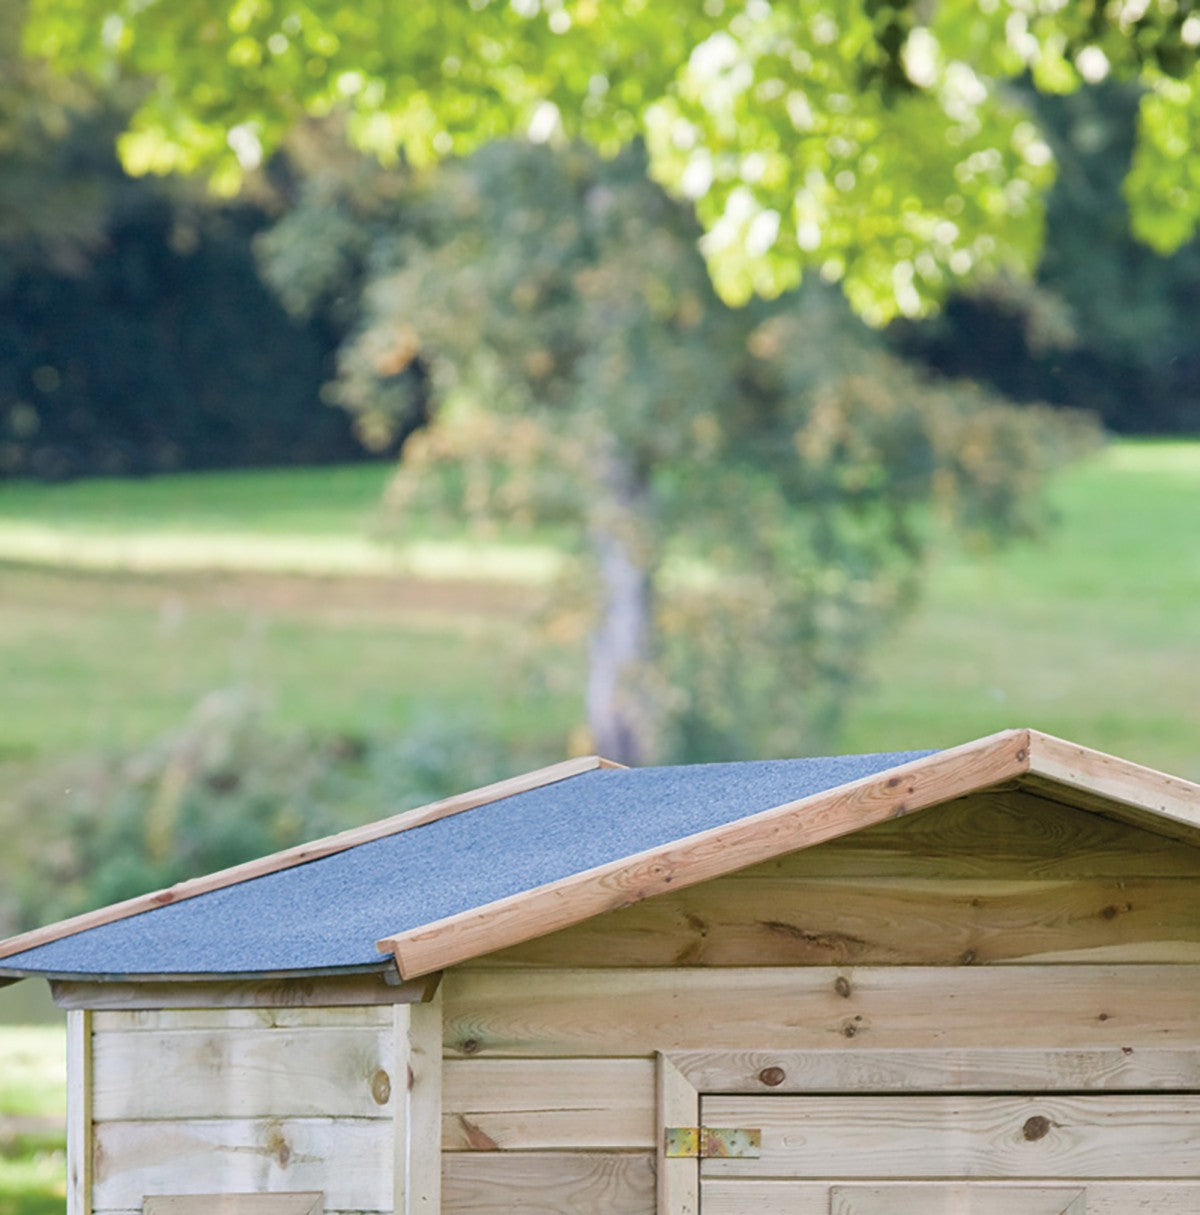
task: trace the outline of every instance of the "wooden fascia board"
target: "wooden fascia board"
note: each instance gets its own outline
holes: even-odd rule
[[[1111,817],[1152,832],[1200,845],[1200,785],[1144,766],[1043,733],[1030,730],[1030,767],[1021,784],[1067,803]]]
[[[462,812],[570,778],[601,767],[622,767],[597,756],[587,756],[568,760],[423,806],[371,823],[166,888],[88,912],[0,941],[0,958],[8,957],[90,929],[325,857]]]
[[[1022,776],[1029,770],[1029,730],[1006,731],[875,774],[491,903],[376,942],[381,952],[392,953],[405,980],[490,953],[671,890],[680,889]]]
[[[428,1003],[434,998],[441,976],[437,972],[395,985],[385,983],[378,974],[349,976],[344,978],[226,981],[215,978],[201,981],[159,980],[51,980],[50,985],[55,1004],[66,1009],[128,1010],[147,1009],[323,1007]]]

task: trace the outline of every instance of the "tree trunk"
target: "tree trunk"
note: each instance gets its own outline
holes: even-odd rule
[[[630,766],[644,763],[653,756],[658,732],[658,708],[650,687],[652,574],[650,537],[651,513],[649,485],[624,459],[611,455],[600,472],[603,494],[593,513],[588,535],[596,560],[601,597],[597,621],[588,646],[589,665],[586,694],[587,719],[595,750],[602,756]]]

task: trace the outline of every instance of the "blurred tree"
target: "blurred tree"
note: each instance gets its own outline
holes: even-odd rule
[[[401,373],[418,357],[426,361],[440,406],[431,425],[410,438],[390,498],[397,510],[441,505],[491,527],[499,521],[550,526],[574,545],[569,606],[561,606],[553,635],[588,645],[587,714],[595,747],[627,763],[668,755],[690,759],[793,750],[825,740],[873,638],[911,594],[936,511],[977,535],[1022,532],[1036,517],[1038,475],[1060,455],[1067,427],[1006,406],[967,386],[933,384],[912,373],[854,318],[836,292],[820,286],[734,310],[717,299],[697,248],[696,218],[646,177],[644,155],[636,143],[606,162],[579,144],[558,153],[526,143],[498,142],[381,200],[372,224],[349,222],[364,195],[339,202],[323,184],[277,225],[263,254],[284,295],[298,308],[327,298],[368,235],[361,328],[342,356],[337,396],[376,435],[410,416],[411,388]],[[300,254],[319,228],[325,237],[315,273]]]
[[[1194,239],[1166,257],[1134,238],[1121,188],[1131,163],[1139,98],[1135,88],[1110,82],[1058,97],[1031,98],[1057,158],[1060,173],[1048,197],[1046,247],[1034,281],[1027,285],[1005,277],[952,296],[937,317],[896,327],[902,351],[920,354],[947,374],[984,379],[1012,398],[1088,406],[1112,429],[1125,432],[1200,432],[1200,355],[1196,341],[1196,315],[1200,300],[1200,240]]]
[[[96,120],[94,91],[73,78],[56,76],[43,65],[21,57],[20,34],[26,8],[25,0],[0,0],[0,263],[0,288],[18,267],[43,263],[64,271],[78,270],[86,253],[102,242],[103,216],[110,200],[109,183],[92,171],[96,160],[111,161],[109,147],[121,127],[111,120],[105,129]],[[64,138],[73,127],[85,122],[101,127],[91,142],[71,144]]]
[[[473,0],[465,5],[413,0],[401,12],[381,1],[309,0],[304,5],[248,0],[179,0],[167,5],[125,0],[32,0],[26,46],[65,69],[86,68],[104,80],[132,72],[152,79],[121,145],[126,162],[135,172],[209,168],[216,187],[229,190],[280,141],[299,115],[344,110],[359,146],[420,163],[463,151],[497,135],[527,131],[544,136],[559,124],[611,151],[641,132],[647,138],[654,175],[697,205],[710,267],[725,299],[770,295],[795,285],[804,264],[840,281],[856,309],[873,321],[925,312],[956,283],[1031,264],[1040,248],[1042,192],[1053,176],[1050,150],[1007,82],[1028,74],[1040,90],[1066,92],[1109,75],[1141,82],[1139,141],[1127,187],[1138,235],[1163,251],[1188,238],[1200,216],[1200,196],[1190,158],[1200,117],[1200,17],[1191,0],[1062,3],[1057,0],[944,0],[928,5],[905,0],[796,0],[786,5],[757,0],[598,3],[594,0]]]

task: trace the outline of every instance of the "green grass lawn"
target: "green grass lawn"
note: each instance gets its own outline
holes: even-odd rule
[[[936,746],[1012,725],[1029,725],[1200,781],[1200,446],[1200,442],[1120,442],[1057,479],[1050,496],[1059,521],[1043,538],[985,557],[949,553],[933,565],[921,607],[881,649],[873,689],[855,704],[844,740],[849,750],[918,744]]]
[[[513,650],[539,643],[524,611],[555,559],[546,543],[482,543],[422,525],[406,541],[408,558],[389,566],[398,550],[371,537],[387,468],[369,465],[335,469],[192,475],[52,486],[0,485],[0,639],[5,679],[0,686],[0,760],[24,765],[87,747],[136,744],[175,724],[213,687],[244,686],[263,695],[280,725],[365,732],[403,729],[421,714],[469,714],[514,738],[537,734],[560,748],[578,717],[575,674],[552,696],[532,698],[514,676]],[[1041,539],[986,556],[947,551],[933,562],[920,608],[879,648],[872,685],[853,704],[842,744],[849,750],[947,744],[1011,724],[1030,724],[1193,777],[1200,777],[1200,697],[1193,674],[1200,663],[1200,442],[1124,442],[1063,473],[1051,491],[1059,523]]]
[[[553,546],[508,534],[483,543],[440,521],[421,518],[389,523],[382,518],[380,500],[391,473],[391,465],[370,464],[345,467],[185,474],[132,481],[109,479],[58,485],[0,484],[0,561],[52,568],[148,574],[222,571],[364,577],[414,576],[427,579],[543,585],[558,567]]]
[[[65,1036],[61,1026],[0,1026],[0,1215],[61,1215],[65,1204]]]
[[[457,715],[499,723],[507,737],[519,737],[561,721],[563,704],[524,695],[513,658],[512,623],[522,618],[525,593],[485,584],[439,587],[412,580],[342,580],[186,574],[138,577],[25,567],[0,568],[0,723],[0,760],[24,764],[88,748],[136,745],[181,722],[204,695],[216,688],[242,688],[264,699],[270,720],[282,727],[309,727],[358,734],[402,729],[423,717]]]

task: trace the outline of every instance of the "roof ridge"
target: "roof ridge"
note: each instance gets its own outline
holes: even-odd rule
[[[1191,839],[1200,824],[1200,784],[1123,758],[1034,729],[1029,729],[1030,770],[1028,779],[1033,783],[1045,782],[1096,798],[1122,804],[1134,812],[1154,815],[1153,829],[1170,836],[1182,828],[1185,838]]]
[[[212,873],[83,913],[0,941],[0,960],[106,924],[319,859],[515,795],[604,768],[622,768],[626,766],[596,755],[589,755],[560,762],[443,799]]]

